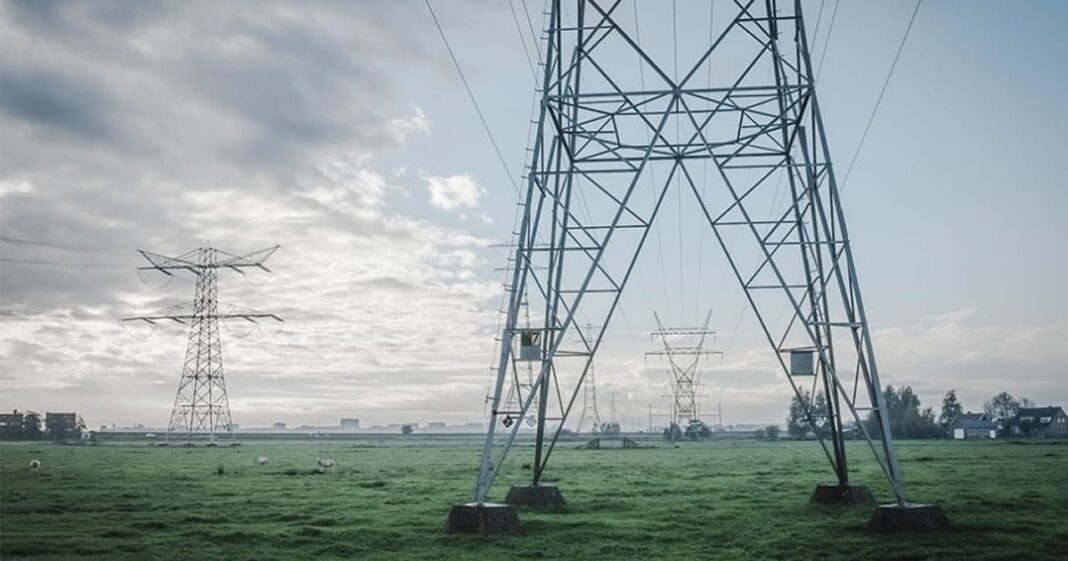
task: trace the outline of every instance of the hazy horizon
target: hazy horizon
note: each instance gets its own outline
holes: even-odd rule
[[[233,325],[221,332],[232,420],[242,426],[327,425],[354,416],[364,425],[440,421],[456,424],[487,421],[485,402],[517,197],[513,186],[525,163],[537,49],[528,29],[541,27],[541,4],[474,1],[433,3],[504,157],[510,176],[501,167],[422,0],[354,3],[57,3],[5,1],[0,16],[0,257],[0,410],[77,411],[89,425],[167,426],[186,346],[185,332],[168,326],[153,334],[118,320],[191,299],[192,275],[137,275],[138,248],[174,256],[208,243],[235,254],[282,244],[267,264],[274,275],[220,273],[219,301],[276,313],[286,320],[281,330]],[[842,196],[884,385],[909,386],[937,413],[944,393],[955,388],[965,410],[977,411],[1001,390],[1043,405],[1068,405],[1068,302],[1064,295],[1068,162],[1068,74],[1055,71],[1068,47],[1068,2],[926,1]],[[713,346],[725,353],[704,368],[701,407],[709,412],[722,403],[724,424],[783,423],[792,394],[733,280],[682,199],[671,199],[659,225],[663,249],[644,253],[597,361],[598,411],[607,420],[613,393],[617,420],[667,413],[665,364],[642,356],[653,349],[654,309],[671,325],[694,324],[712,310]],[[836,166],[849,166],[914,4],[842,1],[828,40],[829,1],[812,45],[823,61],[817,89]],[[678,2],[698,16],[678,20],[680,51],[695,52],[707,41],[708,3]],[[641,3],[643,41],[662,48],[671,23],[651,4]],[[805,0],[806,17],[814,22],[822,2]]]

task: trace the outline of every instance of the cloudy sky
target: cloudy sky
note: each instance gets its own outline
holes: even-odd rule
[[[137,248],[175,255],[208,243],[234,253],[282,244],[270,261],[272,276],[220,273],[220,300],[282,315],[283,329],[234,326],[223,331],[224,359],[235,422],[247,427],[274,422],[333,424],[341,416],[359,416],[365,424],[439,420],[459,422],[483,420],[504,276],[517,199],[512,183],[523,168],[533,96],[532,61],[541,47],[530,32],[541,28],[541,1],[440,1],[433,4],[506,162],[501,166],[422,0],[354,2],[3,2],[0,17],[0,409],[77,410],[89,424],[166,424],[185,349],[184,332],[123,328],[117,319],[189,300],[193,279],[139,275]],[[911,384],[929,406],[954,387],[969,410],[1002,389],[1040,403],[1068,404],[1068,300],[1064,295],[1068,162],[1068,76],[1063,71],[1068,3],[929,0],[924,4],[843,196],[885,384]],[[664,364],[645,360],[654,308],[670,323],[694,323],[710,309],[723,357],[704,373],[703,407],[723,403],[724,423],[781,421],[791,395],[735,285],[715,266],[694,267],[696,246],[683,244],[646,263],[622,303],[625,321],[611,327],[597,370],[601,412],[606,417],[613,393],[617,420],[666,411]],[[818,86],[833,155],[845,163],[855,151],[912,10],[913,3],[805,1],[809,14],[824,12],[813,50],[824,60]],[[680,49],[699,49],[707,32],[697,17],[679,24]],[[699,237],[697,220],[687,219],[681,239]],[[705,2],[680,2],[680,7],[707,10]],[[639,3],[641,13],[657,12],[657,3]]]

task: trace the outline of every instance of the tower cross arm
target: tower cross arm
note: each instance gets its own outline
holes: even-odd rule
[[[709,330],[705,328],[697,327],[665,327],[652,332],[651,334],[651,338],[655,339],[659,337],[667,336],[712,335],[717,335],[716,331]]]
[[[196,273],[201,264],[190,259],[195,256],[195,252],[188,252],[177,257],[171,257],[142,250],[137,251],[148,261],[150,265],[139,267],[138,270],[157,270],[169,276],[173,276],[170,271],[184,269]]]
[[[722,351],[706,349],[703,349],[699,347],[673,347],[669,350],[650,351],[643,354],[646,356],[661,356],[684,355],[723,355]]]
[[[188,270],[196,274],[201,270],[207,268],[226,268],[243,273],[242,269],[249,268],[258,268],[268,273],[273,272],[263,264],[280,248],[279,244],[270,247],[239,255],[235,255],[221,250],[215,250],[222,258],[212,263],[201,263],[197,258],[198,250],[191,251],[176,257],[172,257],[142,250],[137,250],[149,263],[150,265],[139,267],[140,270],[157,270],[171,277],[174,270]]]
[[[225,258],[217,262],[216,266],[228,268],[240,272],[242,268],[246,268],[253,267],[261,269],[267,272],[272,272],[263,263],[272,256],[274,252],[280,248],[280,245],[275,245],[270,247],[240,255],[231,255],[225,252],[219,251]]]
[[[137,316],[120,319],[124,322],[141,321],[154,324],[159,321],[168,320],[183,324],[194,319],[217,319],[221,320],[232,319],[242,319],[254,323],[260,319],[271,319],[280,322],[284,321],[281,317],[275,314],[265,313],[234,313],[214,314],[210,313],[208,314],[156,315]]]
[[[162,321],[171,321],[184,324],[195,319],[216,319],[220,320],[241,319],[254,323],[261,319],[271,319],[279,322],[283,321],[281,317],[272,313],[266,313],[238,306],[229,306],[223,312],[197,311],[195,303],[190,301],[165,308],[145,315],[122,318],[122,322],[142,321],[152,324]]]

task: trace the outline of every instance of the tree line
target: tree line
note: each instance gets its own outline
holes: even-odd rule
[[[881,392],[886,407],[891,435],[900,439],[925,439],[946,437],[951,424],[964,410],[953,388],[943,396],[941,410],[937,415],[932,407],[923,407],[920,399],[909,385],[896,388],[888,384]],[[813,397],[803,394],[792,399],[787,418],[787,434],[792,438],[804,438],[812,436],[828,436],[830,432],[828,403],[826,395],[821,391]],[[1007,392],[1001,392],[983,403],[983,412],[992,419],[1012,419],[1021,407],[1033,407],[1034,403],[1026,398],[1018,400]],[[870,412],[863,421],[863,428],[875,439],[879,434],[877,419]],[[859,434],[861,425],[849,420],[848,411],[841,415],[846,433]]]

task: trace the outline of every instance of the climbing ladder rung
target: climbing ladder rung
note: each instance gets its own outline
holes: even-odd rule
[[[573,226],[566,228],[567,231],[571,231],[575,230],[579,231],[592,230],[602,230],[615,228],[617,229],[640,228],[645,228],[649,226],[646,224],[626,224],[624,225],[617,225],[613,226],[609,225],[591,226]]]
[[[843,241],[833,240],[829,240],[825,241],[783,241],[772,243],[766,243],[765,245],[769,246],[792,245],[803,245],[807,246],[814,245],[835,245],[844,243]]]
[[[540,252],[544,251],[548,252],[555,251],[599,251],[603,246],[573,246],[571,247],[552,247],[530,248],[526,251],[536,252],[534,251]]]
[[[756,220],[752,221],[719,221],[715,222],[715,226],[734,226],[761,225],[788,224],[794,224],[798,222],[795,220]]]

